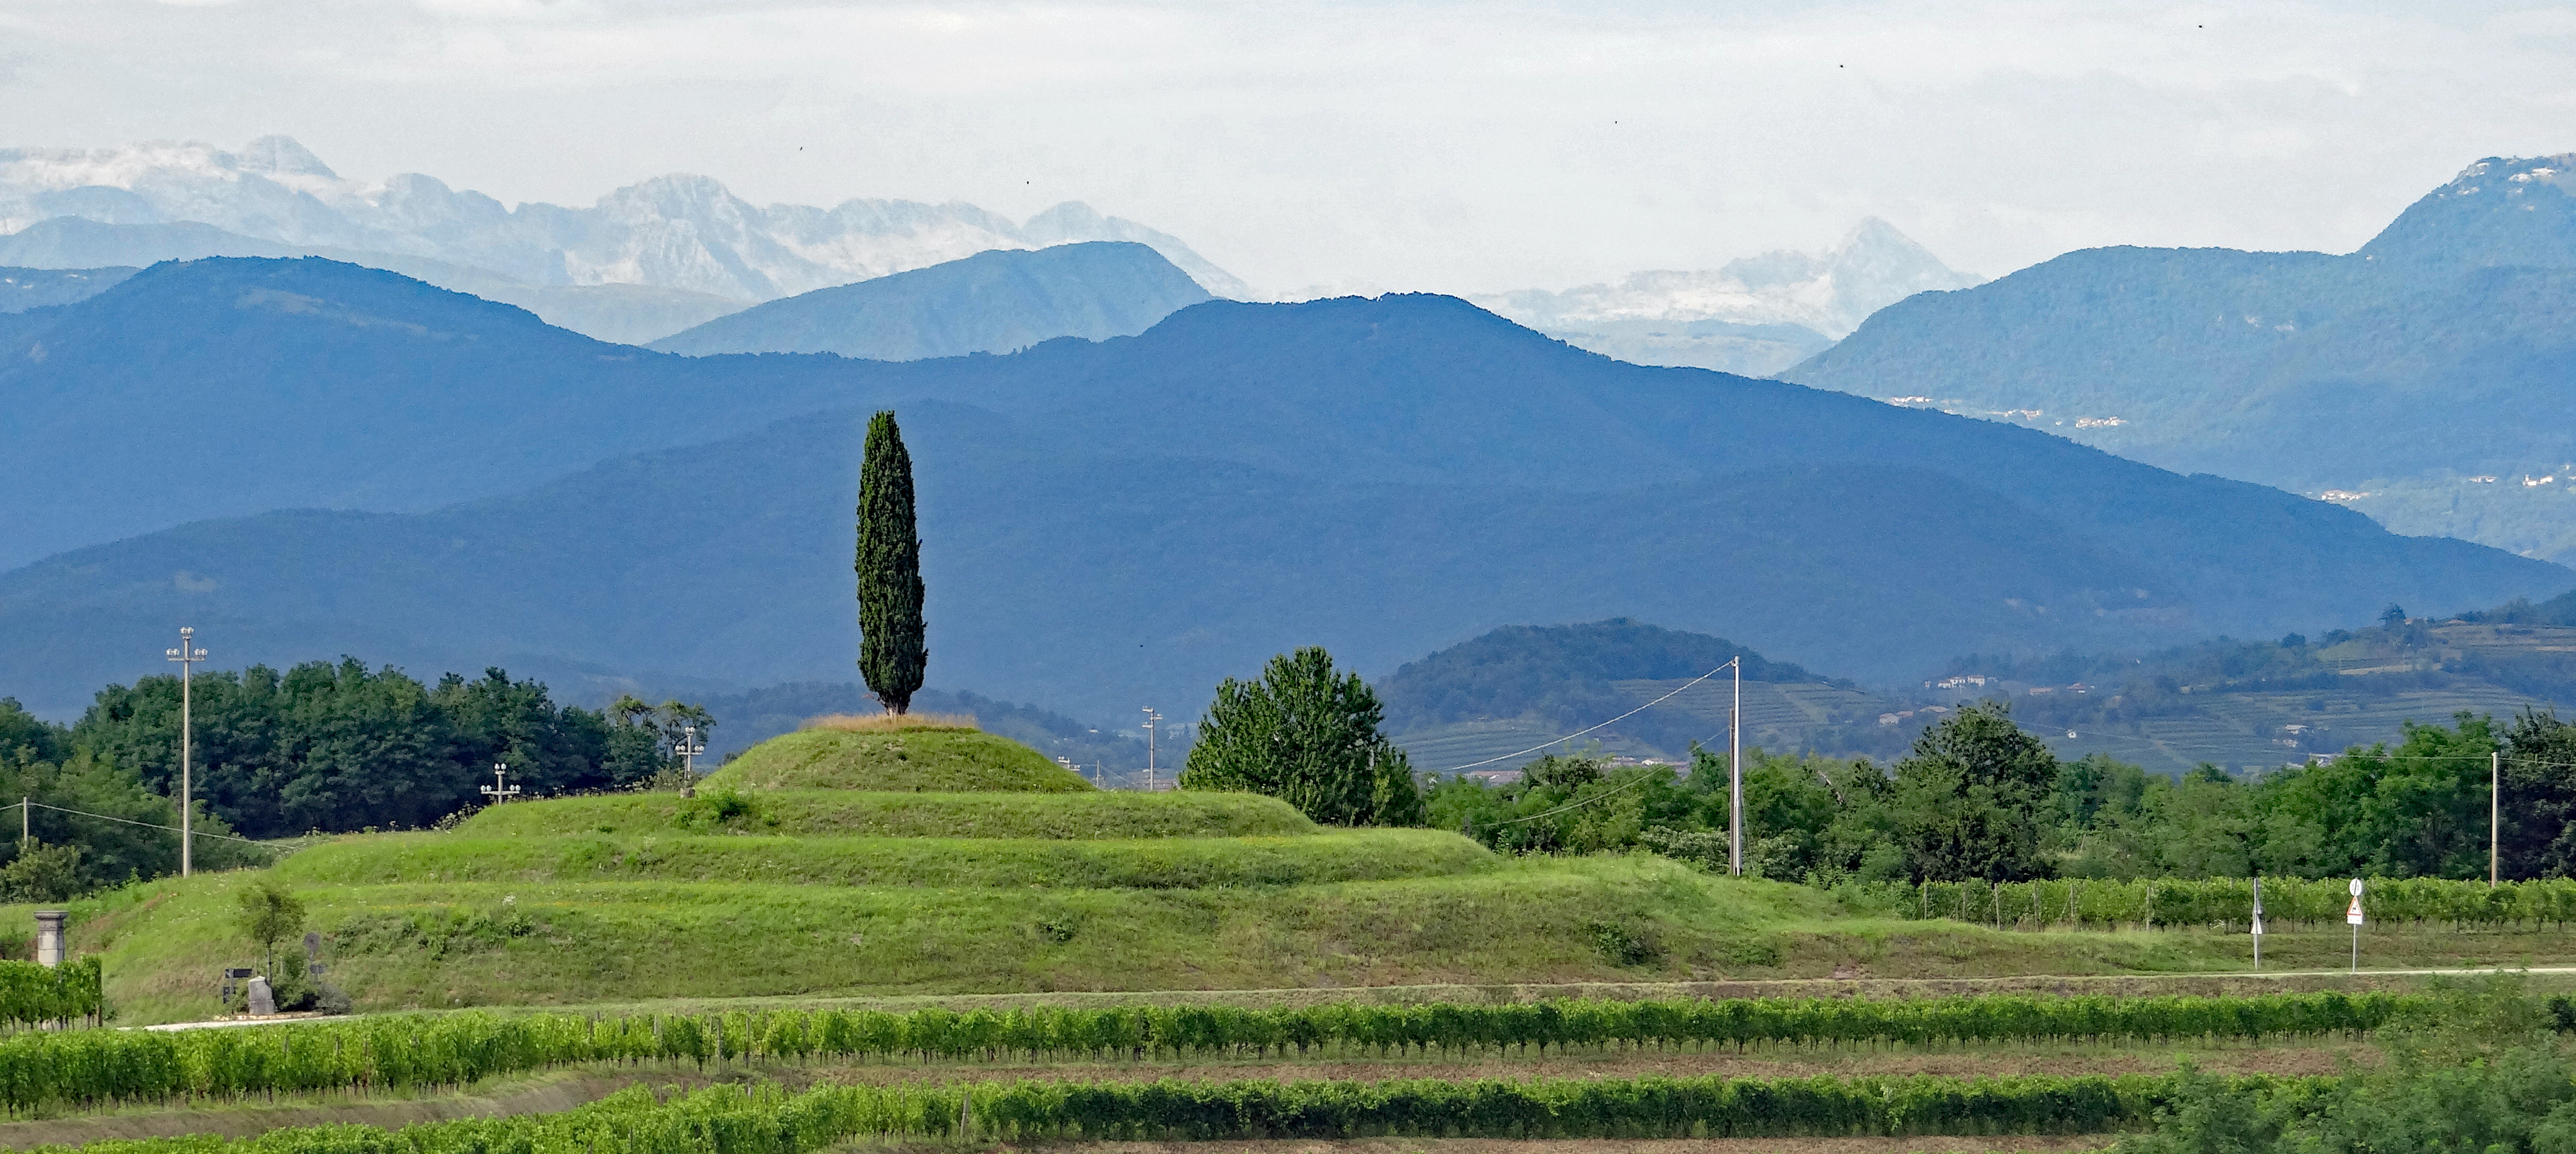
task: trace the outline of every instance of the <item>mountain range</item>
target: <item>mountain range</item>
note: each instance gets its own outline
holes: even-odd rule
[[[1018,350],[1059,336],[1095,340],[1136,335],[1179,309],[1211,299],[1209,292],[1153,249],[1134,242],[1078,242],[1034,250],[1002,250],[756,305],[651,343],[655,350],[693,355],[772,352],[821,352],[874,360],[910,360]]]
[[[100,683],[157,671],[162,635],[184,618],[238,662],[352,653],[430,673],[497,663],[550,678],[575,697],[642,685],[717,691],[790,681],[847,681],[854,647],[847,553],[860,431],[875,408],[899,412],[919,471],[934,684],[1101,718],[1149,704],[1186,717],[1220,677],[1249,675],[1274,651],[1320,642],[1359,670],[1379,670],[1504,624],[1631,616],[1734,639],[1781,660],[1869,679],[1903,679],[1959,653],[2094,649],[2285,631],[2368,617],[2391,600],[2439,612],[2561,592],[2576,572],[2461,542],[2395,537],[2351,511],[2246,483],[2169,473],[2037,432],[1768,380],[1620,363],[1544,337],[1453,298],[1409,295],[1273,306],[1213,300],[1178,311],[1135,338],[1049,340],[1018,353],[890,363],[815,354],[680,356],[593,342],[513,309],[373,270],[315,260],[222,259],[157,265],[81,303],[0,315],[0,387],[28,418],[0,428],[14,483],[0,538],[21,553],[0,580],[0,692],[60,712]]]
[[[1018,223],[968,204],[855,199],[834,206],[752,205],[710,178],[676,173],[613,190],[586,208],[527,202],[514,207],[422,174],[397,174],[378,183],[346,179],[289,137],[268,135],[233,153],[202,143],[160,142],[105,149],[0,149],[0,266],[86,268],[216,256],[321,256],[398,271],[428,282],[528,308],[555,323],[626,344],[656,339],[754,303],[954,260],[988,250],[1038,248],[1079,241],[1126,241],[1152,246],[1214,293],[1239,298],[1250,290],[1176,238],[1070,201]]]
[[[1835,248],[1822,254],[1779,251],[1733,261],[1718,270],[1637,272],[1616,285],[1594,284],[1555,292],[1532,290],[1469,298],[1492,311],[1583,348],[1634,363],[1699,367],[1757,376],[1784,370],[1832,345],[1881,308],[1917,293],[1965,288],[1980,283],[1979,277],[1957,272],[1883,220],[1869,217],[1849,232]]]
[[[2576,393],[2566,386],[2576,327],[2576,204],[2567,191],[2576,155],[2480,161],[2417,201],[2359,251],[2344,255],[2113,247],[2073,252],[1975,288],[1914,296],[1876,313],[1840,343],[1780,375],[1805,384],[2038,427],[2171,469],[2209,472],[2291,488],[2363,507],[2402,533],[2460,535],[2539,556],[2576,558],[2576,503],[2562,496],[2576,463]]]

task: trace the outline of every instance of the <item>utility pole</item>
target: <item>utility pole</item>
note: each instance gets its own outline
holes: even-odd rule
[[[1730,715],[1730,816],[1729,827],[1731,875],[1741,877],[1744,869],[1743,858],[1744,797],[1742,768],[1741,717],[1741,694],[1742,676],[1741,655],[1729,662],[1734,671],[1733,704]]]
[[[2499,884],[2500,864],[2500,751],[2491,751],[2490,848],[2490,887],[2495,888]]]
[[[180,628],[180,646],[165,650],[166,659],[182,664],[181,783],[180,809],[182,841],[182,877],[192,874],[192,817],[191,674],[193,664],[206,660],[207,650],[193,646],[193,627]]]
[[[491,804],[498,804],[522,792],[519,786],[503,786],[507,763],[495,762],[495,785],[480,787],[480,792],[491,798]]]
[[[1151,707],[1140,707],[1146,716],[1143,726],[1148,738],[1149,750],[1149,761],[1146,777],[1146,792],[1151,793],[1155,790],[1156,750],[1156,728],[1161,716]]]
[[[694,724],[683,725],[681,739],[675,743],[673,752],[682,757],[684,773],[681,793],[682,797],[693,797],[695,780],[694,757],[706,753],[705,745],[698,736]]]

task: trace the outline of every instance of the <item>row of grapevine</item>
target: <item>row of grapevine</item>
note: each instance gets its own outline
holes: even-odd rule
[[[2420,995],[2325,993],[2212,998],[1986,997],[1925,1000],[1771,999],[1249,1008],[1192,1006],[889,1012],[838,1010],[604,1017],[552,1014],[499,1017],[481,1014],[376,1016],[347,1021],[185,1032],[87,1031],[22,1035],[0,1041],[0,1103],[13,1113],[50,1106],[146,1102],[284,1092],[376,1091],[469,1084],[488,1076],[577,1063],[933,1059],[1303,1053],[1321,1048],[1346,1053],[1658,1046],[1974,1042],[2041,1039],[2240,1038],[2369,1030],[2426,1001]]]
[[[2252,882],[2246,878],[2131,880],[2072,879],[2000,883],[1981,881],[1923,883],[1904,896],[1902,913],[1913,918],[1942,918],[2021,929],[2247,925],[2252,908]],[[2372,879],[2366,883],[2365,914],[2372,922],[2441,923],[2456,926],[2559,928],[2576,919],[2576,879],[2548,879],[2488,885],[2484,882],[2429,878]],[[2348,879],[2264,878],[2263,895],[2267,923],[2342,925],[2349,898]]]
[[[101,960],[94,956],[51,967],[32,962],[0,961],[0,1024],[16,1026],[50,1022],[71,1022],[83,1019],[98,1020],[104,1010]]]
[[[395,1132],[348,1125],[290,1129],[236,1142],[210,1136],[101,1142],[82,1147],[84,1154],[544,1154],[797,1154],[861,1138],[1053,1138],[1171,1140],[1325,1139],[1380,1136],[1519,1138],[1813,1137],[2102,1133],[2139,1128],[2173,1097],[2174,1077],[1947,1077],[1759,1079],[1714,1077],[1503,1081],[1014,1083],[829,1087],[791,1096],[773,1086],[712,1088],[662,1099],[639,1087],[561,1114],[418,1124]],[[2255,1093],[2307,1086],[2290,1080],[2246,1078],[2236,1088]]]

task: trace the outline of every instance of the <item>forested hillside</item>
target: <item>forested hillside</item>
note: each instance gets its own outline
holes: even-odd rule
[[[233,661],[285,664],[347,651],[421,670],[504,664],[587,701],[637,686],[696,693],[849,676],[848,548],[859,418],[898,407],[919,464],[934,688],[966,689],[1088,717],[1120,717],[1144,703],[1184,717],[1218,682],[1293,644],[1322,643],[1362,669],[1384,669],[1503,624],[1627,616],[1714,635],[1841,676],[1903,679],[1956,653],[2164,645],[2221,632],[2262,636],[2365,618],[2392,600],[2446,613],[2567,588],[2566,569],[2456,542],[2395,538],[2350,511],[2247,484],[2169,474],[2040,434],[1770,381],[1624,365],[1572,349],[1449,298],[1392,296],[1291,305],[1199,304],[1130,339],[1053,341],[1019,354],[889,364],[801,354],[686,358],[600,345],[506,309],[373,272],[311,261],[212,261],[159,267],[48,318],[0,372],[29,419],[0,430],[30,487],[0,522],[22,550],[269,505],[302,508],[192,524],[70,552],[0,577],[0,689],[56,714],[75,710],[185,615]],[[199,445],[223,445],[222,469],[193,458]],[[311,511],[316,504],[433,512]]]
[[[2117,247],[2073,252],[1973,289],[1919,295],[1880,311],[1840,344],[1781,375],[1803,383],[2040,428],[2177,471],[2207,472],[2324,494],[2379,516],[2400,533],[2458,535],[2545,557],[2576,555],[2576,506],[2561,495],[2576,460],[2564,366],[2576,342],[2565,320],[2576,308],[2576,204],[2565,188],[2570,157],[2483,160],[2417,202],[2366,246],[2349,255]]]

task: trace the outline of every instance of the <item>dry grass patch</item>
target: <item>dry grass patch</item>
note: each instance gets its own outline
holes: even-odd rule
[[[926,713],[896,715],[888,713],[874,714],[828,714],[807,719],[799,725],[800,730],[833,730],[870,733],[888,733],[921,730],[980,731],[979,721],[974,715]]]

